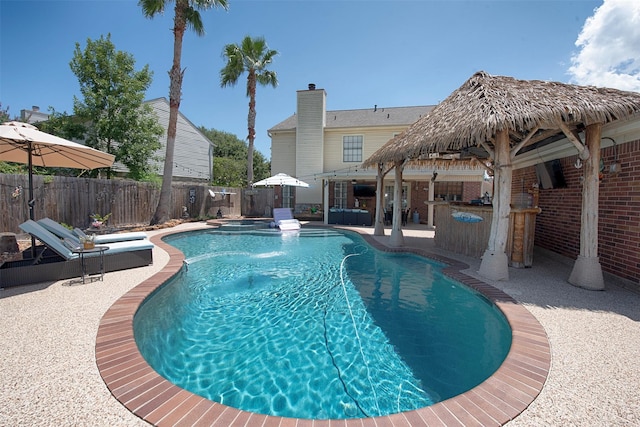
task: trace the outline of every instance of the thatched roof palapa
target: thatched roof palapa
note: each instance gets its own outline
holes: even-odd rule
[[[427,153],[459,151],[467,147],[480,146],[491,149],[496,132],[509,129],[511,146],[532,144],[563,133],[562,127],[573,133],[582,130],[585,126],[596,123],[606,123],[630,116],[640,111],[640,93],[609,89],[536,80],[520,80],[510,77],[492,76],[484,72],[477,72],[468,80],[428,114],[417,121],[406,130],[389,141],[362,164],[365,168],[381,163],[387,163],[419,158]]]
[[[424,117],[418,120],[404,132],[390,140],[363,163],[363,167],[382,165],[396,169],[396,193],[404,165],[415,159],[428,159],[430,153],[456,153],[466,149],[474,154],[492,158],[496,166],[492,225],[487,247],[479,269],[480,275],[495,280],[509,279],[506,246],[510,214],[512,170],[510,166],[518,153],[526,147],[567,138],[575,147],[581,159],[593,159],[585,164],[581,221],[580,255],[569,280],[573,284],[591,289],[604,289],[602,273],[597,257],[598,165],[601,129],[598,125],[629,117],[640,112],[640,93],[535,80],[526,81],[478,72]],[[395,223],[391,240],[401,244],[401,236],[394,239]],[[579,132],[585,130],[585,143],[579,139]],[[599,150],[592,154],[588,150]]]

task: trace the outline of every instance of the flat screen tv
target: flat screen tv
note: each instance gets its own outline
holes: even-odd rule
[[[561,188],[566,188],[567,186],[560,160],[556,159],[548,162],[542,163],[536,165],[536,172],[540,188],[542,189]]]
[[[353,188],[354,193],[354,197],[359,198],[368,198],[375,197],[376,193],[376,189],[375,185],[356,184]]]

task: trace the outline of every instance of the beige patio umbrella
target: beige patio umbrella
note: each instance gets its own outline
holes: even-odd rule
[[[61,167],[87,170],[112,166],[115,156],[41,131],[31,124],[19,122],[7,122],[0,125],[0,161],[14,162],[28,165],[29,191],[28,195],[29,219],[34,220],[33,175],[33,166],[48,167]]]
[[[420,158],[434,152],[454,152],[471,147],[483,147],[493,160],[495,178],[494,211],[488,248],[482,260],[480,273],[492,279],[504,279],[508,277],[505,249],[508,229],[511,193],[512,161],[523,147],[566,137],[575,147],[585,163],[585,177],[582,215],[581,258],[597,260],[597,172],[599,160],[600,132],[602,124],[625,118],[640,112],[640,93],[536,80],[519,80],[511,77],[493,76],[479,71],[430,112],[384,146],[364,162],[366,166]],[[586,142],[580,140],[579,133],[584,131]]]

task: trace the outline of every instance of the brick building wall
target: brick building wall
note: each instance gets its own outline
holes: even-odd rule
[[[411,212],[412,212],[410,220],[412,221],[413,217],[413,212],[417,209],[418,214],[420,222],[426,223],[428,220],[428,205],[424,202],[428,201],[428,197],[429,181],[417,181],[413,183],[412,195],[411,193],[412,207]]]
[[[602,270],[636,283],[640,281],[640,139],[631,142],[600,150],[605,170],[601,174],[599,198],[599,254]],[[577,258],[580,248],[580,231],[582,196],[582,187],[581,180],[583,169],[574,168],[578,155],[561,159],[561,164],[567,187],[552,189],[540,189],[539,198],[539,207],[543,210],[536,218],[535,245],[545,248],[573,259]],[[531,189],[537,179],[534,167],[514,170],[512,189],[513,195],[522,193],[522,188]],[[614,161],[616,154],[620,165],[620,173],[610,173],[610,166]]]
[[[409,221],[413,221],[413,212],[417,209],[420,222],[426,224],[428,220],[428,205],[424,202],[428,201],[428,195],[429,181],[408,181],[409,189],[411,193],[410,197],[411,201]],[[482,182],[462,182],[463,202],[467,203],[474,199],[478,199],[481,194]],[[375,196],[371,198],[360,198],[360,207],[363,208],[363,202],[366,208],[372,214],[372,218],[375,218],[375,211],[376,203]],[[351,183],[348,183],[347,194],[347,207],[350,208],[354,206],[353,188]],[[329,184],[329,205],[332,205],[334,198],[334,186]],[[376,181],[360,181],[359,184],[363,184],[375,186]]]
[[[463,182],[463,202],[469,203],[471,200],[478,199],[482,197],[482,182]]]

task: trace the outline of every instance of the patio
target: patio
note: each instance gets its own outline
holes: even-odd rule
[[[111,396],[100,376],[95,361],[95,342],[99,321],[108,308],[125,292],[162,269],[169,260],[167,253],[156,247],[153,254],[155,264],[151,266],[106,274],[104,282],[95,282],[82,286],[63,286],[65,281],[0,290],[0,318],[2,341],[0,348],[0,381],[4,386],[0,391],[0,425],[60,425],[131,426],[147,424],[133,415]],[[637,389],[640,379],[636,361],[640,358],[640,296],[621,287],[607,276],[605,292],[590,291],[572,286],[567,282],[573,263],[554,254],[536,251],[532,269],[510,269],[510,280],[506,282],[484,281],[506,292],[527,308],[546,329],[552,349],[551,368],[547,382],[538,398],[508,426],[557,425],[591,426],[595,425],[628,426],[640,424],[640,402]],[[403,230],[406,245],[433,250],[433,233],[422,226],[411,224]],[[467,263],[470,267],[465,273],[477,277],[480,260],[442,253],[448,257]],[[202,227],[201,222],[178,225],[178,231]],[[373,234],[373,228],[355,228],[364,233]],[[388,229],[387,236],[375,238],[384,243],[390,238]],[[150,236],[167,230],[147,232]]]

